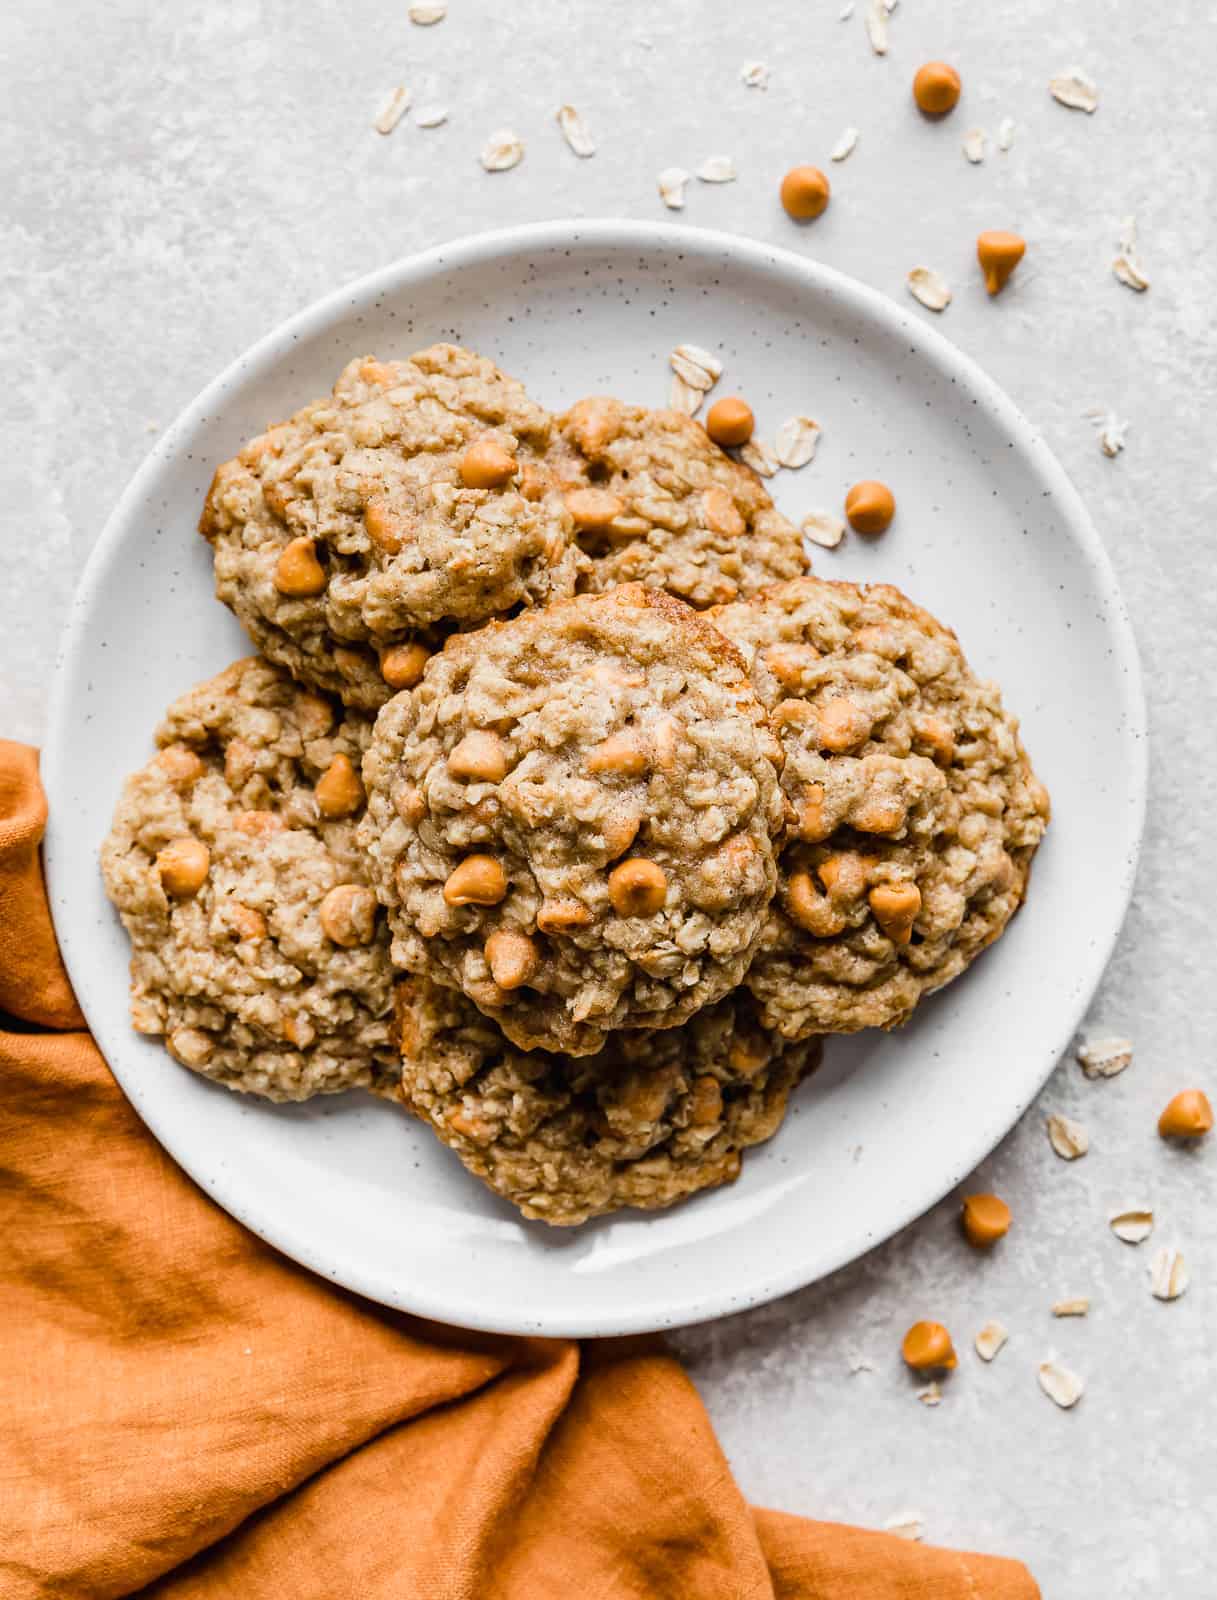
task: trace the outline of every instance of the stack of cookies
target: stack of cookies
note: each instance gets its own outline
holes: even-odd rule
[[[441,344],[400,362],[354,361],[329,396],[266,431],[216,472],[199,525],[214,551],[217,589],[261,651],[180,698],[157,731],[158,755],[128,781],[102,855],[106,884],[132,939],[132,1021],[185,1065],[231,1088],[285,1101],[359,1086],[392,1098],[427,1123],[468,1169],[530,1217],[566,1225],[625,1206],[657,1207],[736,1177],[744,1149],[773,1135],[824,1034],[896,1025],[996,939],[1020,903],[1049,808],[995,687],[974,679],[951,632],[895,591],[810,577],[800,537],[749,470],[722,452],[692,418],[592,397],[555,420],[485,358]]]

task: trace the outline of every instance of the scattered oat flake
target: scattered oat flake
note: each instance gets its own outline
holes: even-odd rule
[[[522,160],[524,153],[524,143],[511,130],[501,129],[491,134],[482,150],[480,158],[483,167],[488,173],[508,170],[514,167]]]
[[[1109,1219],[1109,1226],[1118,1238],[1127,1243],[1136,1245],[1145,1241],[1153,1231],[1155,1217],[1151,1209],[1131,1208],[1111,1215]]]
[[[1180,1297],[1190,1285],[1190,1275],[1184,1258],[1177,1248],[1163,1247],[1155,1255],[1150,1266],[1151,1291],[1154,1297],[1164,1301],[1171,1301]]]
[[[448,116],[447,108],[433,105],[420,108],[415,115],[414,120],[417,126],[424,129],[428,129],[440,126],[447,120]]]
[[[447,14],[447,0],[427,0],[427,3],[416,3],[409,6],[408,15],[411,22],[421,26],[430,26],[444,20]]]
[[[1133,1047],[1131,1040],[1116,1036],[1085,1040],[1076,1050],[1076,1057],[1087,1078],[1112,1077],[1125,1070],[1132,1063]]]
[[[677,373],[673,373],[669,393],[669,407],[690,416],[696,415],[705,398],[704,391],[688,383]]]
[[[975,1336],[974,1343],[978,1355],[987,1363],[992,1361],[1008,1341],[1008,1331],[1000,1322],[990,1321],[983,1326]]]
[[[1040,1363],[1038,1369],[1038,1380],[1042,1391],[1062,1409],[1071,1409],[1082,1396],[1085,1386],[1083,1378],[1051,1359]]]
[[[907,274],[906,283],[909,291],[918,302],[932,311],[941,312],[948,306],[952,298],[951,290],[945,280],[935,270],[925,267],[916,267]]]
[[[746,86],[763,90],[767,89],[770,75],[770,69],[765,63],[758,61],[750,61],[745,63],[741,69],[740,77]]]
[[[837,163],[845,161],[852,153],[856,147],[859,139],[859,130],[851,125],[842,132],[830,153],[830,159]]]
[[[1084,1317],[1089,1314],[1090,1306],[1090,1301],[1088,1297],[1075,1297],[1062,1300],[1053,1304],[1051,1308],[1052,1315],[1057,1318]]]
[[[917,1392],[917,1399],[924,1405],[931,1407],[937,1406],[941,1403],[942,1397],[941,1387],[937,1381],[932,1381],[927,1387]]]
[[[723,364],[717,356],[702,347],[689,343],[681,343],[670,353],[669,361],[673,371],[691,386],[704,392],[712,388],[722,374]]]
[[[1046,1122],[1048,1137],[1053,1149],[1062,1159],[1072,1160],[1085,1156],[1089,1147],[1088,1133],[1081,1124],[1063,1114],[1053,1113],[1047,1117]]]
[[[702,182],[718,184],[736,181],[737,174],[733,159],[725,154],[707,158],[697,170],[697,177]]]
[[[965,157],[971,164],[979,164],[984,161],[987,147],[987,135],[984,129],[979,127],[975,127],[966,131],[962,146]]]
[[[889,4],[884,0],[868,0],[865,21],[866,32],[872,49],[875,54],[882,56],[887,54],[889,46],[889,33],[888,18],[895,4]]]
[[[857,1354],[850,1354],[847,1359],[851,1377],[863,1373],[869,1373],[875,1370],[871,1361],[865,1357]]]
[[[818,546],[828,549],[836,548],[841,542],[846,532],[845,524],[842,520],[827,512],[814,512],[807,515],[801,523],[801,532]]]
[[[741,447],[739,453],[741,460],[761,477],[770,478],[776,474],[781,464],[771,449],[761,440],[753,438]]]
[[[1118,281],[1138,293],[1144,292],[1151,284],[1141,265],[1137,252],[1137,228],[1135,218],[1130,216],[1122,220],[1119,237],[1119,252],[1112,262],[1112,270]]]
[[[1091,114],[1098,108],[1099,96],[1097,87],[1080,69],[1070,68],[1049,80],[1049,89],[1053,98],[1066,107]]]
[[[1117,457],[1125,447],[1128,422],[1117,418],[1114,413],[1108,412],[1103,417],[1099,425],[1099,444],[1103,454],[1111,459]]]
[[[595,154],[596,145],[586,124],[574,106],[564,103],[557,111],[556,116],[562,133],[570,149],[580,158],[588,158]]]
[[[775,438],[775,454],[779,464],[784,468],[796,470],[810,463],[814,457],[822,431],[819,424],[813,419],[804,415],[796,415],[789,418],[778,427]]]
[[[845,0],[845,1],[838,13],[838,20],[843,21],[847,21],[853,16],[855,8],[854,0]]]
[[[670,209],[676,210],[683,209],[685,202],[685,189],[689,179],[689,173],[680,167],[673,166],[664,169],[658,174],[657,182],[659,193],[665,205]]]
[[[374,121],[375,130],[384,136],[391,133],[407,110],[411,101],[410,91],[402,85],[392,90],[384,102]]]
[[[1006,116],[999,124],[996,140],[998,150],[1005,153],[1011,149],[1016,131],[1016,124],[1012,118]]]
[[[897,1537],[912,1541],[922,1541],[924,1534],[924,1521],[921,1513],[913,1510],[903,1510],[886,1519],[883,1525],[883,1530]]]

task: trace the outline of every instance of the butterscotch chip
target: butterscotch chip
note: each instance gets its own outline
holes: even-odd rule
[[[355,360],[347,366],[329,394],[258,437],[215,473],[199,526],[214,551],[217,594],[238,616],[262,652],[301,679],[368,711],[378,708],[397,686],[380,665],[418,638],[432,647],[444,632],[478,625],[494,616],[572,593],[582,564],[563,497],[554,483],[537,494],[537,478],[522,479],[530,466],[539,467],[553,442],[552,420],[515,381],[472,352],[441,343],[402,361]]]
[[[281,667],[251,657],[191,690],[171,707],[156,737],[163,751],[127,780],[101,857],[105,884],[130,936],[132,1013],[138,1031],[162,1037],[177,1061],[233,1089],[288,1101],[358,1086],[392,1094],[398,1073],[393,1027],[388,929],[370,888],[355,832],[363,796],[357,773],[371,734],[371,720],[302,690]],[[188,896],[170,897],[162,888],[164,852],[182,840],[191,846],[187,862],[207,864]],[[199,769],[187,788],[181,781],[189,756]]]
[[[949,630],[888,585],[865,587],[805,577],[707,614],[742,650],[786,753],[781,782],[793,819],[780,864],[781,882],[760,951],[744,980],[761,1003],[765,1023],[789,1037],[898,1025],[923,997],[958,976],[1002,932],[1024,896],[1030,864],[1048,819],[1048,797],[1034,776],[997,688],[975,678]]]
[[[775,509],[764,487],[751,472],[724,454],[700,424],[675,409],[653,411],[597,395],[580,401],[558,420],[559,438],[551,459],[556,475],[567,483],[579,541],[592,566],[579,585],[595,593],[632,580],[667,589],[698,609],[751,594],[770,583],[805,572],[807,563],[799,532]],[[685,369],[696,370],[690,357]]]
[[[581,596],[448,641],[416,689],[382,710],[364,768],[370,802],[360,836],[394,932],[394,957],[400,968],[462,990],[520,1046],[595,1053],[609,1029],[673,1027],[738,984],[753,954],[776,883],[775,842],[785,815],[777,780],[778,745],[732,646],[689,607],[659,590],[628,584],[603,595]],[[532,940],[537,964],[526,982],[504,987],[486,953],[501,930]],[[493,727],[504,774],[492,789],[467,780],[470,735]],[[422,798],[406,815],[397,801],[404,793]]]
[[[761,1028],[746,997],[738,994],[703,1009],[682,1025],[657,1032],[625,1030],[610,1035],[596,1054],[577,1056],[517,1048],[471,1001],[453,989],[412,977],[398,986],[403,1056],[402,1085],[405,1102],[477,1177],[531,1218],[566,1226],[624,1207],[659,1208],[737,1177],[743,1151],[773,1136],[782,1120],[789,1092],[817,1059],[817,1041],[789,1045]]]

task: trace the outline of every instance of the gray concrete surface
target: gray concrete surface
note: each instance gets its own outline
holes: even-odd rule
[[[1002,383],[1046,433],[1091,506],[1128,596],[1147,666],[1154,734],[1151,821],[1135,905],[1093,1013],[1094,1027],[1132,1035],[1138,1059],[1121,1078],[1093,1084],[1063,1063],[1035,1110],[976,1175],[1013,1204],[1017,1228],[993,1257],[979,1260],[958,1238],[950,1201],[852,1269],[770,1307],[679,1338],[747,1494],[786,1510],[876,1524],[905,1507],[923,1513],[928,1538],[1024,1555],[1053,1599],[1212,1596],[1217,1489],[1214,1316],[1217,1311],[1217,1150],[1168,1151],[1153,1134],[1157,1109],[1178,1087],[1214,1079],[1214,790],[1217,345],[1212,324],[1217,201],[1212,110],[1217,31],[1210,9],[1181,0],[1025,0],[998,8],[956,0],[904,0],[892,17],[889,56],[871,54],[859,14],[839,21],[840,0],[776,0],[763,7],[671,0],[664,6],[456,0],[439,27],[412,27],[402,0],[299,7],[272,0],[155,5],[124,0],[11,0],[0,28],[3,322],[3,733],[38,740],[54,643],[70,589],[111,505],[161,426],[222,366],[269,326],[341,281],[440,239],[494,225],[568,215],[666,216],[654,188],[661,167],[733,154],[738,183],[691,187],[683,221],[790,244],[899,297],[908,267],[926,262],[962,283],[980,227],[1014,227],[1031,241],[1015,293],[997,307],[959,297],[940,326]],[[1184,1245],[1194,1281],[1183,1300],[1161,1305],[1148,1295],[1148,1254],[1119,1244],[1104,1225],[1109,1208],[1145,1198],[1159,1212],[1158,1240]],[[774,203],[779,175],[797,160],[820,161],[850,123],[862,140],[835,177],[835,204],[813,231],[794,231]],[[896,1354],[904,1326],[921,1314],[946,1320],[966,1349],[937,1409],[920,1406]],[[959,64],[967,98],[951,122],[931,128],[911,110],[907,85],[918,63],[939,56]],[[383,93],[400,81],[451,112],[444,127],[377,137],[370,125]],[[1035,1363],[1052,1349],[1089,1380],[1077,1410],[1060,1412],[1036,1388]],[[1110,276],[1119,222],[1135,212],[1152,289],[1138,297]],[[1042,1113],[1059,1107],[1087,1122],[1092,1153],[1067,1166],[1046,1145]],[[1092,118],[1053,103],[1047,78],[1076,63],[1098,81],[1103,103]],[[601,144],[593,160],[578,162],[561,142],[552,114],[562,100],[580,106]],[[493,178],[475,160],[486,135],[506,124],[527,141],[525,163]],[[1014,147],[972,168],[959,151],[966,128],[1016,121]],[[1125,454],[1105,460],[1085,409],[1109,406],[1130,423]],[[1010,1327],[1010,1343],[990,1369],[972,1355],[969,1336],[991,1315]],[[1054,1323],[1050,1302],[1075,1293],[1092,1297],[1089,1319]],[[768,90],[745,88],[738,72],[747,59],[772,65]]]

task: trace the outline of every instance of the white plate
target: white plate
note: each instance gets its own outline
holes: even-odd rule
[[[802,258],[722,234],[615,221],[526,227],[431,250],[334,294],[272,333],[207,388],[162,439],[109,519],[75,599],[58,668],[45,770],[52,808],[46,860],[56,926],[78,997],[119,1082],[160,1142],[219,1203],[280,1250],[351,1289],[393,1306],[473,1328],[552,1334],[610,1334],[680,1325],[760,1303],[832,1271],[895,1232],[961,1180],[1023,1113],[1070,1039],[1112,949],[1135,871],[1146,784],[1144,709],[1135,644],[1109,565],[1081,503],[1046,446],[1003,394],[915,313]],[[526,1223],[483,1190],[421,1125],[359,1094],[283,1109],[240,1098],[181,1069],[127,1026],[126,939],[103,894],[96,858],[124,775],[147,759],[153,729],[171,698],[248,649],[235,621],[211,597],[210,556],[194,525],[213,467],[266,424],[322,392],[354,354],[402,355],[440,338],[461,341],[496,359],[553,408],[600,389],[652,404],[666,403],[668,350],[684,339],[712,346],[727,362],[720,392],[747,394],[765,437],[790,413],[811,412],[825,427],[816,463],[771,484],[789,515],[839,506],[851,481],[874,476],[894,486],[900,515],[887,536],[816,555],[821,575],[892,580],[955,627],[976,669],[1000,680],[1055,804],[1055,820],[1037,861],[1029,903],[995,949],[895,1035],[833,1041],[824,1072],[802,1089],[779,1136],[749,1156],[736,1185],[656,1215],[629,1213],[566,1232]]]

